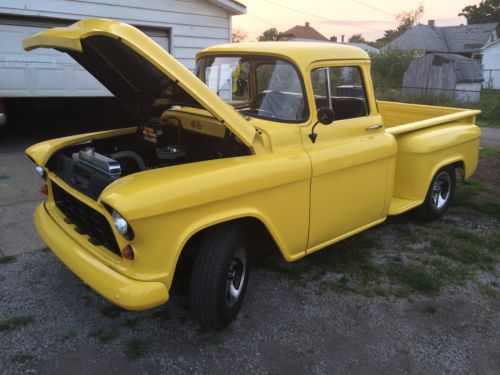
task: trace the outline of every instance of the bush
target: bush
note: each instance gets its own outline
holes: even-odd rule
[[[383,83],[384,86],[389,86],[393,88],[401,88],[404,74],[407,69],[416,56],[415,51],[405,51],[397,49],[387,49],[370,55],[372,62],[372,78],[375,83]]]

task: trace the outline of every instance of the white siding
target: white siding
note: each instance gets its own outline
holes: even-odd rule
[[[0,15],[10,15],[72,20],[94,17],[116,19],[137,26],[150,26],[167,28],[171,30],[171,42],[170,52],[190,69],[195,69],[194,55],[199,50],[215,44],[226,43],[230,41],[230,15],[228,11],[205,0],[72,0],[2,0],[0,4]]]
[[[500,41],[499,41],[485,48],[483,56],[483,60],[484,80],[483,86],[484,88],[500,90]]]

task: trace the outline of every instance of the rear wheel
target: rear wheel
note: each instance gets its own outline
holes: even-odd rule
[[[249,270],[247,259],[247,249],[243,227],[238,223],[229,223],[212,228],[203,239],[193,268],[190,293],[192,314],[201,326],[211,328],[221,328],[227,325],[235,318],[241,307],[245,293],[248,280]]]
[[[454,196],[456,182],[455,167],[448,166],[439,170],[434,177],[432,181],[423,204],[416,209],[415,212],[419,218],[428,221],[436,219],[442,216],[449,207]]]

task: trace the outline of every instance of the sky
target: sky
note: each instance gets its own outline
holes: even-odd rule
[[[383,35],[384,30],[394,28],[398,24],[394,17],[399,13],[416,9],[421,3],[424,7],[424,13],[420,23],[426,23],[430,19],[434,19],[437,26],[446,26],[466,24],[465,18],[457,15],[467,5],[479,4],[480,0],[381,0],[275,0],[237,0],[247,6],[247,14],[233,17],[233,29],[242,29],[247,35],[246,41],[255,40],[265,30],[275,26],[279,32],[286,31],[296,25],[303,25],[307,22],[326,37],[337,36],[340,42],[341,35],[345,35],[346,40],[353,34],[361,33],[366,40],[375,40]]]

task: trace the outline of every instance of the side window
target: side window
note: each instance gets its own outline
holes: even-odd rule
[[[335,119],[340,120],[366,116],[368,113],[368,109],[365,90],[360,68],[347,66],[345,67],[328,67],[315,69],[311,73],[311,80],[317,109],[324,107],[331,107],[335,113]]]

